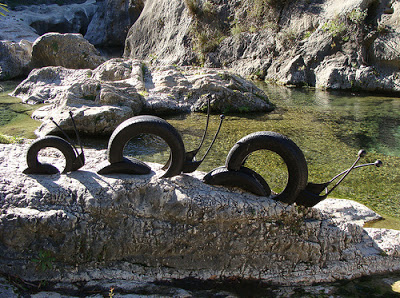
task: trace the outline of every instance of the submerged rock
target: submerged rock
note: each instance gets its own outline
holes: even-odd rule
[[[14,91],[12,95],[17,96],[27,103],[48,103],[49,105],[41,108],[34,112],[33,118],[44,121],[38,132],[42,135],[50,132],[56,128],[49,120],[51,116],[63,129],[72,130],[72,124],[69,120],[69,111],[73,112],[77,125],[78,130],[87,134],[111,134],[118,124],[131,117],[140,114],[167,114],[206,111],[207,107],[207,98],[210,98],[212,112],[256,112],[269,111],[273,108],[264,92],[252,83],[228,72],[216,69],[168,66],[154,67],[137,60],[115,58],[104,63],[95,69],[74,70],[61,67],[48,67],[33,70],[27,79],[22,82]]]
[[[230,277],[259,279],[281,285],[300,285],[354,278],[366,275],[400,270],[399,253],[399,231],[374,230],[371,236],[360,226],[347,222],[337,224],[329,216],[313,208],[302,208],[277,202],[265,197],[259,197],[233,189],[209,186],[201,182],[203,174],[199,172],[189,175],[181,175],[166,179],[159,178],[162,172],[161,165],[152,164],[152,171],[149,175],[137,176],[122,175],[102,176],[95,173],[106,158],[104,150],[86,150],[87,164],[79,171],[63,175],[23,175],[27,145],[1,145],[0,150],[0,186],[2,190],[0,198],[1,209],[0,220],[0,272],[31,281],[76,282],[95,283],[106,279],[145,282],[157,280],[181,279],[187,277],[206,279]],[[50,151],[44,151],[43,162],[61,161]]]

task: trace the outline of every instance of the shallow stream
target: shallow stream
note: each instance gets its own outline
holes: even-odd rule
[[[373,162],[377,159],[383,160],[384,166],[379,168],[371,167],[356,170],[330,195],[334,197],[354,199],[366,205],[384,216],[386,220],[373,225],[400,229],[400,98],[389,96],[379,96],[375,94],[339,92],[329,92],[310,89],[292,89],[259,83],[259,87],[265,90],[276,109],[270,114],[251,114],[227,115],[215,144],[199,169],[206,172],[223,165],[230,149],[240,138],[257,131],[275,131],[287,136],[295,142],[302,150],[308,163],[309,181],[319,183],[327,181],[353,163],[360,148],[369,152],[362,162]],[[33,130],[40,124],[30,119],[33,108],[28,105],[21,104],[18,99],[8,96],[18,82],[1,82],[4,91],[0,93],[0,134],[23,137],[34,138]],[[246,165],[261,174],[275,191],[281,190],[287,178],[286,169],[278,157],[267,152],[261,152],[251,156]],[[206,121],[206,114],[190,114],[165,118],[183,135],[186,151],[195,149],[200,141]],[[138,157],[142,160],[165,163],[169,155],[167,146],[158,139],[145,137],[128,144],[125,154]],[[200,151],[198,156],[202,157],[217,128],[219,121],[219,115],[212,115],[204,148]],[[103,148],[107,148],[107,139],[84,138],[84,146]]]

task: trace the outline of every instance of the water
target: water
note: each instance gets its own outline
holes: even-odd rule
[[[270,114],[227,115],[216,143],[199,169],[206,172],[223,165],[230,149],[240,138],[257,131],[275,131],[287,136],[301,148],[307,160],[309,173],[309,181],[319,183],[327,181],[338,173],[347,168],[353,163],[360,148],[369,152],[362,162],[373,162],[377,159],[383,160],[384,166],[380,168],[363,168],[351,173],[345,181],[332,193],[333,197],[355,199],[376,211],[395,220],[391,227],[400,228],[400,106],[400,98],[357,93],[330,92],[308,89],[292,89],[260,83],[260,87],[264,89],[272,102],[277,108]],[[18,100],[8,97],[4,91],[0,96],[0,115],[6,115],[1,117],[0,133],[28,137],[32,137],[32,132],[38,124],[28,118],[32,111],[30,106],[16,104]],[[274,155],[261,152],[251,156],[247,165],[261,174],[275,191],[280,191],[285,184],[287,177],[286,166]],[[206,118],[205,114],[190,114],[166,118],[182,135],[186,151],[196,149],[201,139]],[[168,147],[161,139],[143,136],[140,139],[130,142],[124,153],[146,161],[166,163],[169,155]],[[204,147],[197,156],[202,157],[219,124],[219,115],[211,115],[209,130]],[[91,139],[84,137],[85,146],[107,149],[107,139]]]
[[[36,138],[34,131],[40,124],[40,122],[31,119],[31,115],[33,111],[37,108],[27,104],[22,104],[19,99],[8,96],[14,89],[19,83],[19,81],[5,81],[7,82],[0,82],[0,134],[5,135],[17,137],[30,138]]]

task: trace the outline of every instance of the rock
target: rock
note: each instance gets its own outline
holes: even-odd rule
[[[355,84],[355,72],[349,66],[349,58],[345,55],[341,55],[338,57],[332,57],[325,59],[315,70],[315,74],[316,80],[315,87],[323,89],[351,89]]]
[[[154,67],[148,66],[143,61],[115,58],[104,63],[94,70],[74,70],[61,67],[48,67],[33,70],[27,79],[22,82],[11,94],[20,98],[27,103],[49,103],[50,105],[39,109],[33,113],[33,118],[44,121],[37,133],[43,135],[56,129],[53,123],[48,120],[52,117],[63,129],[72,130],[72,123],[69,119],[69,111],[73,111],[78,130],[87,134],[102,135],[110,135],[118,124],[133,116],[146,113],[159,115],[166,114],[206,111],[207,107],[207,97],[211,102],[211,110],[218,113],[225,112],[252,112],[269,111],[273,108],[264,92],[258,88],[254,84],[228,72],[216,69],[202,69],[187,67],[180,68],[173,66]]]
[[[29,64],[31,60],[32,54],[32,43],[26,40],[23,40],[18,43],[16,43],[9,41],[0,41],[0,80],[7,80],[29,74],[30,68]]]
[[[400,30],[396,32],[387,32],[386,34],[382,35],[375,39],[370,49],[370,53],[369,54],[374,63],[378,66],[385,67],[393,68],[397,70],[400,66],[400,58],[399,56],[400,48],[399,44],[400,40]]]
[[[365,229],[368,234],[374,241],[386,254],[395,256],[400,257],[400,247],[398,243],[394,240],[393,244],[388,244],[391,242],[387,240],[390,239],[400,239],[400,231],[396,230],[386,229],[367,228]]]
[[[145,59],[153,57],[165,64],[184,64],[193,57],[192,48],[191,48],[188,34],[192,21],[185,6],[184,1],[170,0],[164,0],[158,1],[150,0],[146,0],[142,11],[139,17],[129,30],[126,38],[124,56],[136,59]]]
[[[200,180],[204,174],[199,172],[166,179],[158,178],[162,172],[161,165],[151,164],[153,170],[150,175],[136,176],[123,175],[99,176],[96,171],[106,159],[105,150],[85,150],[87,163],[81,170],[64,175],[25,175],[21,172],[26,166],[24,158],[29,144],[17,145],[0,145],[0,186],[2,190],[0,198],[1,209],[0,220],[0,273],[13,275],[30,282],[41,281],[69,283],[73,282],[106,284],[106,280],[129,280],[137,282],[147,282],[176,279],[188,277],[202,279],[233,277],[260,280],[280,285],[306,285],[400,270],[399,251],[400,238],[394,233],[376,231],[373,238],[361,227],[350,223],[338,224],[316,209],[283,204],[264,197],[259,197],[233,189],[206,185]],[[43,162],[52,162],[52,151],[43,151]],[[379,239],[379,244],[373,239]]]
[[[1,277],[0,278],[0,296],[2,297],[17,298],[18,296],[17,291],[18,293],[17,289],[12,286],[5,278]]]
[[[72,33],[80,33],[85,34],[88,25],[97,8],[96,0],[87,0],[86,2],[60,6],[56,4],[48,5],[42,5],[20,6],[6,13],[6,16],[1,18],[0,27],[0,40],[8,40],[17,43],[24,39],[33,42],[41,35],[49,32]]]
[[[398,92],[400,84],[398,53],[398,37],[400,33],[398,18],[400,4],[393,1],[351,0],[344,3],[338,0],[283,2],[275,1],[259,7],[250,1],[216,3],[207,1],[159,1],[147,0],[139,19],[132,25],[126,40],[124,56],[133,58],[148,59],[159,65],[175,63],[179,65],[203,64],[208,67],[227,68],[242,76],[259,78],[290,86],[308,85],[323,89],[350,89],[383,92]],[[372,72],[367,74],[365,70],[371,68],[379,75]]]
[[[123,47],[124,45],[125,39],[129,29],[139,16],[144,6],[143,0],[136,0],[132,1],[124,0],[107,0],[101,2],[99,7],[92,19],[88,27],[85,37],[89,42],[95,45],[108,46],[116,46]]]
[[[363,205],[357,202],[350,200],[339,199],[335,199],[327,198],[313,207],[320,210],[325,214],[330,216],[335,222],[340,223],[350,223],[355,224],[363,227],[365,223],[382,219],[380,215]]]
[[[68,33],[64,34],[54,33],[47,33],[40,37],[33,43],[32,54],[32,66],[36,68],[47,66],[61,66],[74,69],[84,69],[86,68],[93,69],[102,64],[105,60],[95,48],[95,47],[85,40],[81,34],[72,34]]]

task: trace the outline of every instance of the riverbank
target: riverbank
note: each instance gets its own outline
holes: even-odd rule
[[[252,132],[264,130],[276,131],[288,136],[296,142],[303,151],[309,164],[309,180],[316,183],[327,181],[339,172],[352,164],[359,149],[365,148],[368,152],[365,162],[372,162],[377,159],[383,160],[384,166],[380,168],[361,169],[349,175],[345,182],[332,193],[333,197],[353,199],[362,203],[386,217],[391,218],[385,227],[399,229],[399,217],[400,187],[398,181],[400,174],[400,139],[398,135],[399,127],[400,99],[389,96],[374,96],[361,94],[337,93],[307,89],[295,89],[269,85],[259,85],[266,93],[271,102],[278,108],[273,112],[266,114],[227,115],[219,137],[214,147],[200,169],[207,172],[219,165],[223,165],[227,154],[234,143],[242,137]],[[166,117],[168,121],[182,133],[186,148],[196,148],[201,137],[206,115],[195,113]],[[26,113],[20,113],[28,122],[28,126],[24,121],[13,123],[18,117],[5,126],[0,126],[0,132],[18,137],[25,137],[24,130],[32,135],[39,123],[31,120]],[[285,172],[277,165],[276,174],[269,172],[271,168],[261,156],[261,160],[256,158],[252,166],[265,177],[270,184],[273,180],[279,186],[285,178]],[[97,139],[84,136],[83,141],[87,147],[103,149],[107,147],[108,138]],[[219,122],[218,116],[211,116],[210,132],[215,131]],[[6,92],[2,93],[4,102],[13,102],[7,106],[11,106],[18,100],[6,96]],[[153,162],[166,162],[155,156],[141,157]],[[132,145],[132,151],[138,150],[137,145]],[[25,108],[35,109],[34,107],[21,105]],[[19,126],[23,130],[16,130]]]
[[[0,239],[4,247],[0,267],[22,287],[30,284],[29,290],[38,287],[45,290],[72,293],[92,291],[106,293],[113,287],[119,292],[154,291],[159,295],[160,285],[189,291],[209,289],[214,293],[223,289],[239,296],[239,291],[252,286],[254,291],[279,293],[283,296],[289,292],[296,293],[305,288],[315,290],[314,284],[324,284],[330,292],[332,288],[326,283],[398,270],[399,244],[398,231],[362,229],[358,224],[375,217],[374,213],[356,204],[340,209],[329,203],[327,207],[308,209],[289,206],[233,189],[228,189],[206,185],[199,180],[205,174],[199,172],[161,180],[155,164],[151,165],[155,173],[138,177],[125,175],[101,176],[95,173],[105,156],[105,150],[86,150],[87,163],[83,170],[65,175],[25,175],[20,172],[26,165],[22,157],[28,145],[1,145],[0,172],[13,174],[2,176],[1,185],[4,196],[4,211],[0,218],[1,235]],[[388,277],[381,282],[388,287],[396,282],[395,277]],[[45,162],[52,158],[51,154],[46,156]]]
[[[102,287],[92,287],[86,290],[81,288],[80,284],[72,285],[63,290],[61,284],[37,284],[27,283],[15,277],[0,277],[0,296],[10,298],[16,298],[22,295],[27,295],[33,298],[46,297],[67,297],[71,298],[78,297],[112,297],[113,294],[118,297],[134,295],[150,295],[155,298],[168,297],[230,297],[234,298],[253,297],[326,297],[346,298],[367,296],[390,297],[398,297],[400,294],[400,274],[393,274],[389,275],[381,275],[373,276],[347,281],[342,281],[326,284],[317,284],[312,286],[298,287],[293,286],[279,287],[253,280],[239,280],[237,279],[200,281],[192,279],[178,280],[167,282],[161,282],[145,286],[132,283],[130,290],[122,290],[123,282],[113,281],[103,284]]]

